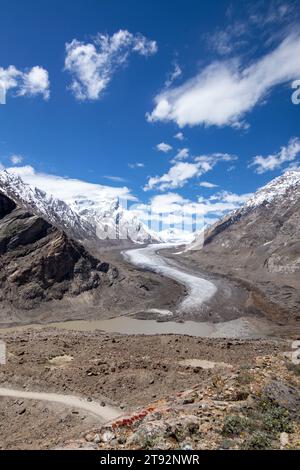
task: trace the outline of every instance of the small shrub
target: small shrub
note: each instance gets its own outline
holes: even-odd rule
[[[254,432],[253,432],[252,436],[245,440],[242,444],[242,449],[247,450],[263,450],[272,448],[272,442],[268,435],[265,433],[258,431]]]
[[[251,423],[247,418],[236,415],[230,415],[225,418],[225,419],[222,430],[222,435],[226,437],[234,436],[238,436],[239,435],[244,431],[249,430]]]
[[[285,432],[290,433],[293,429],[289,412],[285,409],[281,407],[275,407],[267,411],[263,417],[263,424],[266,430],[273,432]]]

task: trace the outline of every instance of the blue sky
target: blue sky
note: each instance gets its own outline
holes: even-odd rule
[[[151,203],[204,202],[229,204],[228,209],[243,201],[245,197],[289,167],[298,167],[300,151],[300,105],[292,103],[292,83],[300,79],[300,1],[266,2],[176,0],[169,1],[101,0],[70,1],[42,0],[13,1],[1,0],[0,61],[0,83],[6,90],[6,105],[0,105],[0,162],[4,168],[13,168],[26,179],[28,174],[38,182],[41,173],[45,184],[48,174],[107,186],[124,187],[143,204]],[[221,215],[223,208],[207,210],[208,216]],[[58,178],[60,186],[65,181]]]

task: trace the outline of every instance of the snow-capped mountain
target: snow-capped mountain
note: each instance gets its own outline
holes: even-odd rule
[[[185,231],[179,229],[175,227],[174,228],[170,228],[162,230],[158,233],[161,242],[163,243],[167,243],[186,244],[193,242],[195,238],[195,232]]]
[[[125,207],[123,207],[122,202],[119,198],[108,198],[100,201],[96,199],[95,200],[83,195],[78,196],[69,202],[71,209],[80,216],[82,220],[89,222],[96,230],[97,237],[104,240],[108,237],[112,240],[130,240],[136,243],[149,243],[153,241],[159,241],[159,237],[155,232],[150,230],[145,224],[140,221],[136,215]]]
[[[85,241],[108,240],[127,240],[137,243],[148,243],[154,241],[160,241],[159,236],[154,232],[150,230],[132,213],[121,205],[119,199],[115,197],[108,197],[100,201],[98,199],[94,200],[81,194],[65,201],[58,199],[51,194],[46,192],[41,189],[26,183],[17,175],[4,170],[0,172],[0,191],[12,199],[18,204],[36,214],[43,217],[55,226],[66,232],[72,237],[78,240]]]
[[[299,199],[300,187],[300,171],[289,170],[282,175],[276,178],[256,192],[253,197],[248,200],[245,204],[242,209],[243,211],[257,207],[262,204],[267,205],[280,199],[284,197],[289,198],[291,202],[295,201]]]
[[[202,268],[241,279],[243,283],[250,283],[258,288],[258,292],[262,292],[263,296],[257,294],[250,300],[255,308],[260,308],[265,297],[272,300],[273,304],[266,307],[272,316],[287,311],[299,319],[300,290],[300,171],[288,171],[259,190],[246,203],[243,207],[226,216],[204,232],[189,246],[186,252],[186,256],[198,261]]]
[[[0,172],[0,192],[12,199],[16,203],[31,212],[46,219],[49,223],[66,232],[71,236],[79,240],[92,240],[95,236],[95,230],[93,226],[85,220],[82,220],[79,215],[74,212],[65,202],[57,199],[50,194],[48,194],[40,188],[32,187],[24,182],[19,176],[9,173],[4,170]]]
[[[258,190],[242,207],[225,216],[210,227],[206,229],[204,236],[204,244],[210,243],[215,237],[223,232],[238,221],[257,209],[264,209],[266,219],[268,214],[268,208],[275,207],[279,213],[282,207],[282,217],[287,207],[292,207],[295,203],[299,203],[300,199],[300,172],[291,170],[284,173],[284,174],[276,178],[266,185]],[[196,236],[195,241],[187,249],[194,249],[201,248],[203,241],[203,233],[201,232],[198,237]],[[260,226],[255,229],[258,231],[265,226],[262,219]]]

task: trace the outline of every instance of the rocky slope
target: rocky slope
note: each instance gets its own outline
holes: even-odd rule
[[[51,213],[47,219],[40,216],[40,212],[35,206],[35,213],[28,209],[28,205],[22,206],[0,191],[0,325],[4,326],[36,322],[41,323],[79,319],[96,318],[109,318],[130,312],[142,311],[162,305],[170,309],[170,303],[175,303],[181,291],[177,284],[167,279],[159,280],[155,274],[136,271],[124,262],[119,252],[104,252],[96,248],[92,254],[65,232],[49,222]]]
[[[206,269],[228,275],[241,278],[256,285],[279,306],[289,311],[296,317],[300,317],[300,299],[299,295],[300,283],[300,172],[294,171],[288,171],[258,191],[243,207],[228,215],[207,230],[204,235],[204,246],[197,240],[189,246],[186,255],[192,259],[196,260]]]
[[[99,287],[102,282],[102,278],[111,275],[111,270],[109,264],[101,262],[92,256],[79,244],[68,238],[65,233],[60,231],[48,222],[41,218],[16,205],[15,202],[0,193],[0,302],[22,309],[29,309],[34,307],[42,301],[60,300],[67,294],[77,296],[85,292]]]

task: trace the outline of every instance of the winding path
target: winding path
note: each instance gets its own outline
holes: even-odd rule
[[[123,252],[124,258],[132,264],[139,268],[146,269],[170,278],[177,281],[185,286],[188,290],[188,294],[183,300],[179,306],[179,310],[186,310],[197,307],[211,299],[217,291],[217,288],[214,283],[195,275],[186,273],[167,263],[169,262],[159,254],[159,250],[164,249],[173,248],[177,246],[175,244],[151,244],[143,248],[135,249],[131,249]]]
[[[88,400],[80,398],[75,396],[52,393],[36,392],[32,392],[12,389],[0,387],[0,396],[4,397],[8,397],[28,399],[33,400],[53,402],[67,406],[83,410],[98,417],[103,423],[109,421],[113,420],[121,416],[122,412],[118,409],[107,405],[106,406],[102,406],[96,402],[89,402]]]

